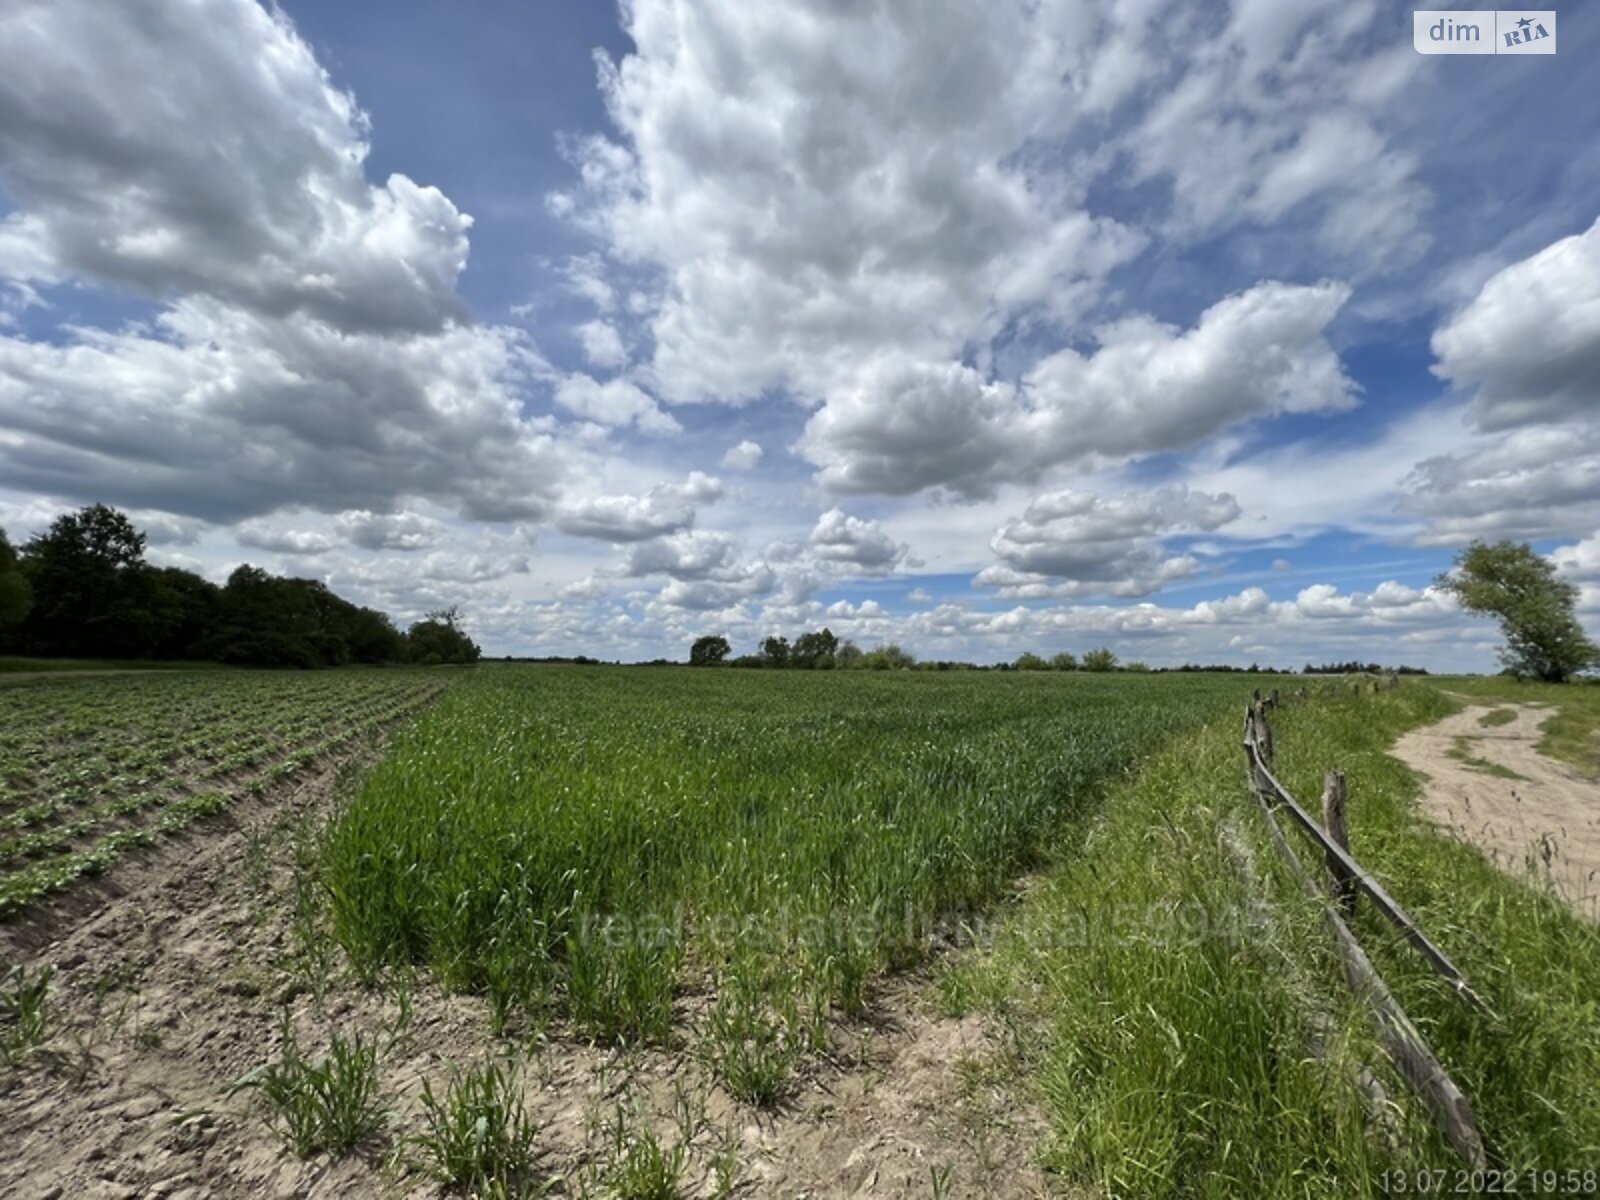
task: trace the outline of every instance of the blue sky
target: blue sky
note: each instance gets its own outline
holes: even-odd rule
[[[1600,85],[1600,22],[1586,6],[1559,11],[1556,55],[1424,57],[1411,48],[1411,9],[1377,3],[869,3],[845,7],[650,0],[611,4],[258,3],[254,0],[23,0],[0,15],[0,525],[21,541],[69,506],[101,500],[129,508],[151,533],[151,557],[223,578],[240,561],[316,578],[403,618],[457,602],[490,653],[678,656],[697,633],[726,632],[738,647],[825,624],[865,645],[893,640],[926,657],[990,660],[1105,644],[1152,663],[1388,659],[1443,669],[1491,669],[1496,635],[1429,585],[1471,537],[1528,539],[1581,588],[1583,619],[1600,627]]]

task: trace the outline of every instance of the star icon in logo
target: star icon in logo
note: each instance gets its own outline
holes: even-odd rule
[[[1533,24],[1533,21],[1526,17],[1522,17],[1517,23],[1519,27],[1525,31],[1529,26]]]

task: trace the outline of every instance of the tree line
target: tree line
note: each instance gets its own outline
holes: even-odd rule
[[[1506,642],[1499,652],[1504,674],[1558,684],[1600,666],[1600,650],[1577,619],[1578,586],[1558,576],[1554,563],[1525,544],[1504,540],[1496,543],[1472,542],[1457,555],[1451,570],[1436,578],[1435,587],[1454,596],[1466,613],[1497,618]],[[1143,672],[1151,669],[1141,661],[1122,664],[1108,647],[1087,651],[1081,660],[1065,650],[1048,659],[1031,652],[987,668],[968,663],[921,662],[893,643],[868,652],[824,629],[801,634],[792,644],[781,635],[765,638],[758,653],[730,659],[731,645],[724,635],[699,636],[691,645],[689,665],[798,669],[944,669],[1040,671]],[[1353,661],[1304,666],[1302,674],[1388,673],[1381,664]],[[1253,663],[1248,667],[1186,665],[1169,670],[1259,673],[1272,670]],[[1427,674],[1424,668],[1402,665],[1392,670],[1398,674]]]
[[[1396,667],[1389,667],[1379,663],[1351,660],[1347,662],[1332,662],[1319,665],[1305,664],[1300,673],[1307,675],[1335,675],[1358,674],[1383,675],[1393,674],[1400,675],[1428,675],[1427,669],[1402,664]]]
[[[741,668],[811,670],[916,670],[1073,671],[1149,671],[1148,665],[1136,661],[1123,665],[1108,647],[1087,651],[1081,659],[1069,652],[1059,652],[1048,660],[1031,652],[1022,653],[1016,660],[984,665],[958,661],[920,660],[894,642],[866,651],[849,639],[842,641],[827,627],[798,635],[791,644],[787,637],[773,635],[763,639],[756,654],[731,657],[731,642],[723,635],[706,635],[695,639],[690,648],[689,665],[699,667],[723,665]]]
[[[731,645],[725,636],[707,635],[696,639],[691,646],[689,660],[691,666],[727,665],[732,667],[794,670],[909,669],[920,665],[914,657],[897,645],[890,644],[865,652],[852,641],[841,641],[829,628],[801,633],[792,642],[785,636],[769,636],[761,642],[757,653],[730,658]]]
[[[16,549],[0,529],[0,654],[69,658],[212,661],[237,665],[312,668],[349,664],[464,663],[477,661],[480,648],[462,631],[455,607],[431,613],[402,633],[387,614],[343,599],[318,580],[275,576],[248,563],[235,569],[222,586],[181,568],[153,566],[145,561],[146,537],[124,513],[98,503],[57,518],[48,529]]]

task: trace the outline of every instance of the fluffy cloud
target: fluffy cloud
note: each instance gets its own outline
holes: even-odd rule
[[[352,510],[339,514],[335,524],[336,530],[352,544],[366,549],[412,551],[428,549],[443,539],[445,530],[441,522],[415,512],[375,513],[364,510]]]
[[[348,95],[336,89],[283,15],[248,0],[139,0],[113,5],[25,0],[0,14],[0,177],[17,208],[0,223],[0,275],[39,283],[90,281],[134,288],[168,303],[153,321],[116,330],[66,328],[51,342],[0,336],[0,469],[14,486],[68,499],[101,499],[225,522],[281,508],[388,511],[407,496],[424,498],[486,520],[535,518],[548,509],[563,475],[549,422],[523,416],[524,391],[541,368],[530,344],[514,330],[470,326],[454,284],[466,260],[468,220],[440,193],[396,174],[379,188],[364,178],[367,122]]]
[[[1462,453],[1436,456],[1419,463],[1411,479],[1407,508],[1430,519],[1424,542],[1453,545],[1477,537],[1538,537],[1571,535],[1600,525],[1600,224],[1599,220],[1585,232],[1567,237],[1491,276],[1472,299],[1434,334],[1435,373],[1473,396],[1467,413],[1482,435]]]
[[[694,523],[698,505],[715,502],[724,494],[720,481],[701,472],[693,472],[683,483],[660,485],[644,495],[601,496],[571,503],[558,517],[557,524],[562,531],[575,536],[620,543],[640,542],[687,530]]]
[[[1304,214],[1333,260],[1356,265],[1395,262],[1397,246],[1422,248],[1417,219],[1427,200],[1408,158],[1391,147],[1382,125],[1415,56],[1369,50],[1374,7],[1240,5],[1233,21],[1217,23],[1173,3],[1120,3],[1089,11],[1078,5],[1003,0],[979,10],[952,0],[836,6],[639,0],[622,11],[635,50],[618,62],[600,60],[601,85],[616,132],[571,143],[581,185],[551,198],[552,207],[601,239],[612,263],[656,268],[662,283],[650,317],[656,377],[669,400],[745,400],[778,388],[824,397],[856,383],[864,367],[881,357],[941,366],[975,347],[982,354],[1018,319],[1046,328],[1068,326],[1092,304],[1106,275],[1142,250],[1147,236],[1088,208],[1084,199],[1098,181],[1170,183],[1169,228],[1197,235]]]
[[[753,470],[763,458],[763,448],[755,441],[746,439],[731,447],[724,454],[721,461],[723,466],[735,470]]]
[[[603,239],[614,260],[655,265],[666,275],[663,296],[651,319],[655,375],[669,399],[745,400],[779,387],[820,394],[851,358],[886,350],[940,358],[1002,328],[1011,314],[1036,306],[1065,311],[1077,306],[1072,292],[1138,250],[1142,239],[1110,220],[1091,217],[1075,205],[1071,188],[1025,162],[1031,140],[1047,130],[1069,97],[1053,54],[1024,6],[1004,4],[980,10],[954,3],[836,7],[647,0],[624,8],[624,21],[638,50],[617,64],[602,63],[601,84],[620,139],[591,136],[573,145],[583,188],[554,202]]]
[[[619,368],[627,362],[628,355],[620,334],[615,325],[602,320],[591,320],[578,326],[576,331],[579,337],[585,359],[594,366],[605,368]]]
[[[1425,545],[1458,545],[1475,538],[1537,538],[1568,535],[1600,526],[1600,423],[1570,427],[1532,427],[1483,439],[1468,452],[1429,458],[1419,463],[1408,481],[1412,489],[1405,499],[1406,508],[1429,519],[1419,539]]]
[[[1355,404],[1354,387],[1323,334],[1349,295],[1348,286],[1325,281],[1312,287],[1267,282],[1213,304],[1190,331],[1184,331],[1141,317],[1128,318],[1096,331],[1101,348],[1088,357],[1066,349],[1046,358],[1027,376],[1026,387],[1036,398],[1036,421],[1054,444],[1076,454],[1133,455],[1183,448],[1251,416],[1344,409]]]
[[[397,338],[343,332],[307,317],[265,318],[209,300],[188,299],[165,311],[152,332],[82,330],[61,345],[0,336],[0,428],[0,466],[14,486],[70,497],[97,498],[222,521],[258,515],[289,504],[333,512],[354,508],[385,510],[400,496],[425,497],[486,520],[534,518],[546,511],[563,474],[553,437],[521,414],[516,392],[527,375],[526,348],[508,330],[451,326],[436,334]]]
[[[1103,96],[1108,103],[1125,102],[1143,83],[1153,98],[1130,123],[1111,162],[1129,164],[1133,181],[1170,183],[1174,199],[1170,225],[1177,236],[1200,237],[1243,223],[1266,226],[1294,216],[1309,223],[1305,246],[1282,245],[1280,254],[1303,257],[1310,247],[1359,269],[1380,271],[1414,261],[1429,244],[1422,220],[1430,200],[1411,155],[1393,145],[1384,127],[1392,122],[1390,104],[1420,63],[1407,44],[1369,37],[1381,6],[1314,3],[1283,5],[1266,0],[1242,0],[1219,26],[1197,9],[1157,3],[1117,5],[1099,77],[1109,77],[1119,63],[1131,63]],[[1152,78],[1165,74],[1162,87],[1149,87]]]
[[[1550,554],[1559,573],[1569,578],[1579,580],[1600,580],[1600,534],[1593,534],[1575,544],[1559,547]]]
[[[640,577],[661,574],[683,581],[710,580],[727,581],[745,575],[745,570],[737,561],[738,548],[736,540],[725,532],[689,531],[651,540],[630,548],[626,555],[624,573],[629,576]]]
[[[1573,545],[1559,547],[1551,555],[1560,575],[1579,587],[1578,610],[1581,614],[1592,615],[1591,630],[1600,625],[1600,534],[1594,534]]]
[[[1039,496],[1030,503],[1021,518],[1004,523],[991,540],[991,548],[1001,562],[981,572],[974,581],[980,586],[995,587],[1003,598],[1077,597],[1096,594],[1144,596],[1168,583],[1195,573],[1200,561],[1191,555],[1167,555],[1162,549],[1160,538],[1177,532],[1214,530],[1238,518],[1241,510],[1232,497],[1168,488],[1144,495],[1105,500],[1084,492],[1062,491]]]
[[[831,398],[808,422],[800,448],[820,468],[823,481],[837,491],[903,494],[938,486],[969,497],[987,494],[1000,482],[1029,482],[1053,467],[1182,449],[1251,416],[1344,409],[1355,403],[1354,389],[1323,333],[1348,295],[1346,286],[1330,283],[1307,286],[1265,283],[1212,305],[1186,332],[1143,318],[1127,319],[1099,329],[1100,348],[1089,356],[1065,349],[1042,360],[1017,388],[991,382],[963,364],[898,364],[873,369],[860,385]]]
[[[1506,267],[1486,281],[1473,300],[1435,333],[1431,345],[1438,360],[1434,371],[1460,389],[1475,391],[1471,412],[1485,431],[1510,430],[1535,423],[1594,417],[1600,408],[1600,223],[1599,219],[1587,231],[1557,241],[1531,257]]]
[[[569,257],[558,269],[558,273],[567,290],[590,304],[600,313],[611,313],[617,306],[616,292],[606,277],[606,267],[603,259],[597,253]]]
[[[828,563],[846,564],[868,572],[883,572],[893,569],[907,557],[910,548],[895,541],[874,521],[848,516],[840,509],[834,508],[820,516],[808,539],[809,547],[814,555]]]
[[[634,424],[643,432],[664,435],[680,432],[681,428],[673,418],[660,409],[653,398],[633,382],[619,378],[601,382],[588,375],[574,374],[561,380],[555,390],[555,402],[573,413],[604,426],[619,427]]]
[[[751,598],[766,595],[774,590],[778,577],[773,568],[764,562],[740,562],[737,541],[727,534],[695,531],[671,535],[631,547],[624,558],[623,574],[632,577],[667,576],[667,581],[652,603],[658,609],[680,609],[698,611],[722,610]]]
[[[466,261],[469,220],[441,193],[396,174],[377,187],[364,179],[367,121],[350,96],[334,87],[308,47],[280,15],[245,0],[128,0],[109,7],[89,0],[18,0],[0,14],[0,166],[18,210],[0,223],[0,274],[52,283],[87,275],[159,296],[203,294],[264,315],[304,314],[353,332],[433,332],[466,314],[454,282]]]
[[[834,492],[902,494],[940,487],[971,500],[1013,477],[1030,483],[1053,468],[1180,449],[1249,417],[1347,407],[1355,394],[1324,334],[1349,292],[1345,285],[1264,283],[1214,304],[1186,331],[1139,314],[1101,322],[1094,354],[1077,350],[1086,317],[1104,313],[1109,275],[1140,254],[1153,228],[1180,241],[1238,227],[1295,224],[1313,235],[1273,245],[1272,261],[1308,262],[1294,242],[1319,243],[1322,261],[1355,272],[1400,261],[1425,245],[1418,222],[1428,196],[1385,131],[1389,101],[1415,68],[1412,58],[1372,48],[1373,6],[1239,4],[1231,20],[1211,21],[1172,3],[1075,4],[1004,2],[979,11],[953,2],[835,6],[641,0],[623,9],[634,52],[599,69],[615,133],[569,144],[581,183],[550,203],[603,244],[583,272],[655,272],[643,309],[654,351],[638,380],[669,402],[748,401],[783,390],[819,404],[798,446]],[[1161,183],[1141,231],[1091,208],[1097,185],[1122,186]]]
[[[278,528],[267,522],[256,520],[241,522],[233,528],[233,534],[238,543],[244,546],[292,556],[314,556],[324,554],[334,548],[335,542],[324,534],[316,531]]]

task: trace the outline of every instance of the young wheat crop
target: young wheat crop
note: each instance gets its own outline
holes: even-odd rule
[[[662,1040],[672,1033],[675,992],[689,982],[726,996],[714,1026],[739,1039],[710,1057],[738,1067],[740,1089],[764,1098],[781,1093],[782,1064],[814,1039],[829,1008],[859,1009],[872,974],[925,955],[937,920],[991,903],[1039,855],[1049,836],[1162,739],[1240,701],[1239,682],[1205,677],[767,673],[516,667],[479,669],[394,746],[334,824],[324,848],[335,934],[358,969],[375,977],[386,966],[422,961],[449,987],[487,991],[500,1020],[513,1008],[555,1008],[605,1040]]]

